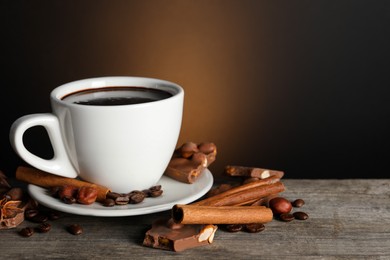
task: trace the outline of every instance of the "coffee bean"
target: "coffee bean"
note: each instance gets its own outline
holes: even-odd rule
[[[113,199],[107,198],[102,201],[101,202],[102,205],[106,207],[110,207],[115,206],[115,201]]]
[[[68,225],[67,231],[68,229],[68,232],[74,235],[79,235],[83,233],[83,228],[78,224],[73,224],[69,226]]]
[[[60,214],[58,212],[50,211],[48,214],[48,218],[51,220],[58,220],[60,218]]]
[[[122,195],[118,197],[115,200],[115,204],[120,205],[125,205],[129,203],[129,197],[127,196]]]
[[[302,207],[305,203],[306,202],[302,199],[297,199],[292,202],[293,207]]]
[[[59,192],[61,189],[61,187],[59,186],[52,186],[54,187],[50,187],[48,191],[49,194],[54,197],[59,197]]]
[[[48,221],[48,217],[47,216],[40,213],[38,213],[38,214],[31,218],[29,220],[36,223],[42,223]]]
[[[309,218],[307,217],[309,217],[307,213],[303,212],[294,212],[293,215],[295,218],[296,219],[301,220],[305,220]]]
[[[34,232],[33,228],[29,227],[27,227],[22,229],[21,229],[19,233],[21,236],[25,237],[29,237],[33,235],[34,233]]]
[[[226,231],[231,232],[238,232],[242,230],[243,229],[243,225],[239,224],[229,224],[225,226]]]
[[[35,229],[39,232],[42,233],[46,233],[50,231],[51,229],[51,224],[50,224],[46,222],[42,223]]]
[[[257,233],[263,231],[265,228],[264,224],[258,223],[255,223],[251,224],[246,224],[245,226],[245,230],[250,233]]]
[[[114,199],[114,200],[119,197],[124,196],[119,193],[113,192],[108,192],[106,196],[106,198]]]
[[[130,203],[135,204],[141,203],[144,200],[145,196],[143,192],[138,192],[140,193],[136,193],[130,197]]]
[[[62,199],[63,202],[67,204],[73,204],[77,202],[76,198],[74,197],[66,196],[65,195]]]
[[[151,195],[151,190],[150,189],[146,189],[142,191],[144,193],[145,197],[150,197]]]
[[[35,209],[28,209],[26,210],[25,211],[25,218],[27,219],[31,219],[37,215],[38,215],[39,211]]]
[[[286,222],[290,222],[290,221],[294,220],[294,218],[293,214],[289,213],[283,213],[285,214],[281,214],[279,217],[279,219]]]
[[[150,195],[150,197],[154,197],[153,198],[161,196],[163,194],[163,190],[153,190],[155,191],[151,190]]]
[[[161,190],[162,186],[160,185],[157,185],[153,186],[148,190],[153,191],[157,191]]]

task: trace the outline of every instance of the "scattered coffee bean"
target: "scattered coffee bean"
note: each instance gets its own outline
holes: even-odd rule
[[[61,188],[60,186],[52,186],[54,187],[50,187],[48,191],[49,194],[54,197],[59,197],[59,192]]]
[[[292,204],[293,207],[302,207],[305,203],[303,199],[297,199],[293,201]]]
[[[115,206],[115,201],[113,199],[107,198],[102,201],[101,202],[102,205],[106,207],[111,207]]]
[[[115,200],[115,204],[120,205],[125,205],[129,203],[129,197],[127,196],[122,196],[124,195],[117,197]]]
[[[42,233],[46,233],[50,231],[51,229],[51,224],[50,224],[46,222],[42,223],[35,229],[39,232]]]
[[[225,226],[226,231],[231,232],[238,232],[242,230],[243,229],[243,225],[239,224],[229,224]]]
[[[144,193],[145,197],[157,197],[161,196],[163,192],[162,187],[161,185],[155,185],[148,189],[141,191]]]
[[[145,197],[150,197],[151,195],[151,190],[150,189],[146,189],[142,191],[144,193]]]
[[[296,219],[301,220],[305,220],[309,218],[307,217],[309,217],[307,213],[303,212],[294,212],[293,215],[295,218]]]
[[[69,226],[68,225],[67,231],[68,229],[68,232],[74,235],[79,235],[83,233],[83,228],[78,224],[73,224]]]
[[[60,214],[59,213],[54,211],[50,211],[48,214],[48,218],[51,220],[58,220],[60,218]]]
[[[25,237],[29,237],[33,235],[34,233],[34,232],[33,228],[29,227],[24,227],[26,228],[21,229],[19,233],[21,236]]]
[[[153,191],[157,191],[161,190],[162,186],[160,185],[157,185],[153,186],[148,190]]]
[[[106,198],[114,199],[114,200],[119,197],[123,195],[120,194],[115,192],[108,192],[106,196]]]
[[[29,220],[30,219],[31,219],[37,215],[38,215],[39,211],[36,209],[29,209],[25,210],[25,218]]]
[[[258,223],[255,223],[251,224],[246,224],[245,226],[245,230],[250,233],[257,233],[263,231],[265,228],[264,224]]]
[[[74,197],[64,196],[63,198],[62,196],[62,201],[67,204],[73,204],[77,202],[76,198]]]
[[[293,214],[289,213],[283,213],[285,214],[281,214],[279,217],[279,219],[286,222],[290,222],[290,221],[294,220],[295,216],[294,218]]]
[[[153,190],[155,191],[151,190],[150,194],[150,198],[151,197],[155,198],[161,196],[163,194],[163,190]]]
[[[131,195],[129,203],[133,204],[137,204],[142,202],[144,200],[145,196],[143,192],[137,192],[132,195]]]
[[[42,223],[48,221],[48,217],[46,215],[39,213],[38,214],[31,218],[29,220],[36,223]]]

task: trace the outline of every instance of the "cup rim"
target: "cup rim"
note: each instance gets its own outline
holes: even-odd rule
[[[159,89],[168,92],[173,95],[165,99],[144,103],[109,106],[112,107],[117,107],[130,106],[134,107],[143,106],[148,106],[152,104],[167,102],[170,100],[178,98],[184,94],[184,89],[179,85],[173,82],[156,78],[128,76],[104,76],[102,77],[92,77],[69,82],[61,85],[51,91],[50,96],[53,101],[68,106],[75,106],[80,107],[80,105],[67,102],[63,100],[64,97],[73,93],[90,89],[106,88],[108,87],[129,86],[151,88]],[[107,107],[102,105],[83,105],[82,107],[96,108]]]

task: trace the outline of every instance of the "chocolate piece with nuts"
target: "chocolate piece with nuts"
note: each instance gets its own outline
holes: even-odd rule
[[[186,183],[194,183],[201,175],[204,169],[205,169],[216,160],[217,149],[214,143],[209,142],[205,142],[198,145],[192,142],[187,142],[175,150],[174,154],[164,174],[178,181]]]
[[[167,219],[159,219],[154,222],[151,229],[146,232],[143,244],[145,246],[160,249],[174,251],[183,251],[192,248],[212,244],[217,227],[218,226],[212,225],[174,225],[171,220]]]
[[[229,165],[225,167],[225,174],[229,176],[235,176],[253,178],[265,179],[271,176],[278,176],[276,177],[281,178],[284,176],[284,172],[275,170],[266,169],[254,167],[238,166],[233,166]]]

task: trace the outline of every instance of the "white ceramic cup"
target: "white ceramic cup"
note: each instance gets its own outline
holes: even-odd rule
[[[31,165],[41,170],[54,174],[66,177],[74,178],[78,176],[84,180],[105,186],[116,192],[122,193],[149,188],[157,183],[162,176],[171,158],[177,143],[181,127],[184,96],[184,90],[177,84],[159,79],[135,77],[102,77],[81,80],[68,83],[55,88],[50,95],[52,113],[33,114],[24,116],[16,120],[13,124],[10,131],[10,140],[14,149],[21,158]],[[168,98],[151,102],[136,104],[103,106],[97,105],[82,105],[64,101],[64,97],[73,93],[89,89],[113,87],[134,86],[161,90],[172,94]],[[54,157],[50,159],[43,159],[29,152],[23,144],[23,136],[26,130],[35,126],[42,126],[47,130],[54,152]]]

